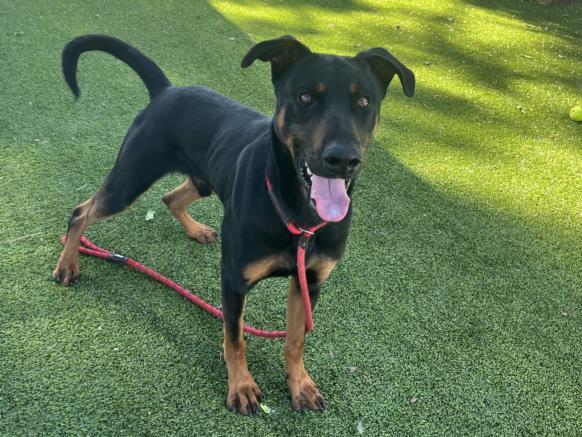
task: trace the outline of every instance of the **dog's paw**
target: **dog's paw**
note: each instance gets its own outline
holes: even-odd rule
[[[250,375],[247,377],[241,379],[231,384],[230,381],[226,403],[227,408],[232,412],[238,411],[240,414],[249,416],[259,414],[260,410],[260,404],[262,396],[261,390]]]
[[[287,379],[293,407],[298,412],[303,413],[307,410],[318,411],[324,411],[325,407],[324,399],[319,390],[307,373],[304,372],[299,375],[295,376],[288,375]]]
[[[52,274],[52,276],[56,281],[65,286],[69,286],[73,284],[78,281],[79,275],[79,268],[77,262],[72,262],[59,261],[59,262]]]
[[[198,226],[192,228],[187,231],[189,237],[202,244],[212,243],[218,240],[219,236],[217,232],[210,227],[206,225],[202,224],[198,224]]]

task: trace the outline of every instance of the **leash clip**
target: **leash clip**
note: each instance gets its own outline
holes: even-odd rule
[[[128,257],[127,259],[127,257],[120,254],[115,253],[111,253],[107,259],[109,261],[116,264],[127,264]]]

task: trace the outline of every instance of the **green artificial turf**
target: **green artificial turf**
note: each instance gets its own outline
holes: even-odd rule
[[[582,102],[582,3],[544,7],[533,1],[475,0],[409,2],[405,1],[188,1],[154,2],[84,1],[20,2],[0,0],[0,251],[0,434],[304,435],[457,434],[501,435],[530,434],[580,435],[582,431],[582,156],[582,126],[568,119],[569,108]],[[254,41],[291,33],[318,51],[351,54],[376,45],[388,48],[417,74],[417,95],[406,99],[395,79],[384,106],[381,125],[355,194],[353,227],[345,257],[327,283],[315,313],[316,329],[308,338],[306,365],[328,400],[326,412],[301,415],[291,409],[283,373],[282,342],[248,338],[248,363],[273,412],[248,419],[225,410],[226,372],[221,355],[222,325],[174,293],[134,272],[91,258],[81,258],[82,281],[71,289],[58,286],[49,277],[60,252],[59,240],[72,208],[95,191],[111,167],[121,141],[133,117],[148,102],[144,86],[131,70],[106,54],[85,54],[80,63],[81,100],[75,104],[60,75],[60,51],[69,39],[85,33],[107,33],[129,41],[156,60],[176,85],[204,84],[269,114],[274,107],[268,66],[263,64],[241,71],[239,61]],[[91,228],[88,235],[100,244],[139,259],[180,282],[215,304],[219,303],[219,246],[201,246],[189,241],[161,202],[161,195],[182,180],[173,175],[160,181],[125,213]],[[269,280],[250,294],[246,320],[261,327],[284,328],[286,280]],[[197,203],[190,211],[203,222],[219,228],[221,205],[215,196]],[[145,221],[147,211],[155,211],[154,220]]]

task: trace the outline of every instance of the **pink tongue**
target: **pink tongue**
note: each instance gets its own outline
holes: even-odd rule
[[[331,179],[318,176],[314,174],[311,178],[312,185],[311,190],[311,197],[316,203],[316,210],[321,219],[326,221],[335,222],[341,221],[346,215],[348,211],[350,200],[346,191],[345,181],[342,179]]]

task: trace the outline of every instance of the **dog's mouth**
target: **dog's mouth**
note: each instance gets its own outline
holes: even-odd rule
[[[340,178],[329,178],[317,175],[310,169],[304,156],[297,156],[298,175],[309,197],[311,206],[322,220],[330,222],[338,222],[344,219],[348,212],[350,203],[350,199],[347,193],[351,180],[347,180]]]

